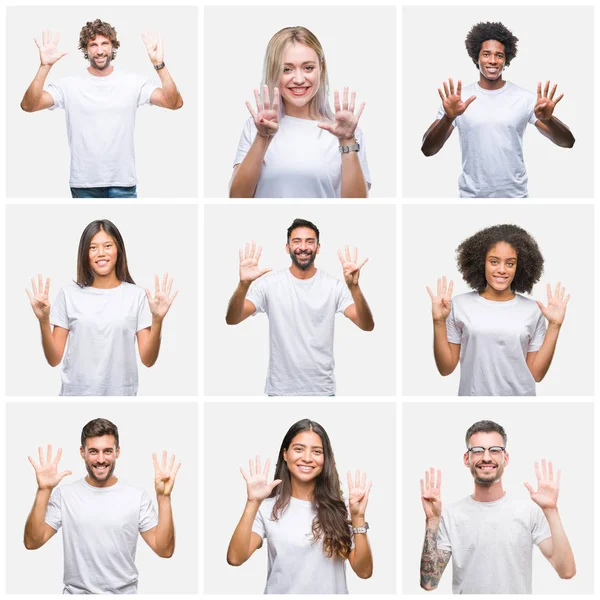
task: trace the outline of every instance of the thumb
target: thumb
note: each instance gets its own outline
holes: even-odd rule
[[[540,309],[543,315],[545,312],[545,306],[538,300],[536,300],[536,302]]]
[[[470,96],[465,102],[465,108],[467,108],[475,99],[476,101],[476,96]]]
[[[64,478],[64,477],[72,474],[72,471],[70,470],[66,470],[60,473],[59,474],[60,479]]]
[[[59,55],[59,60],[68,54],[69,54],[69,51],[66,51],[62,52],[60,56]]]
[[[331,124],[323,122],[320,122],[316,124],[318,127],[331,133],[332,133],[332,128]]]
[[[266,269],[262,269],[260,273],[261,276],[267,273],[272,271],[272,268],[264,268]]]
[[[277,486],[281,483],[282,483],[282,480],[278,479],[279,480],[275,480],[271,483],[269,488],[270,492]]]
[[[532,487],[528,482],[524,482],[524,485],[532,496],[535,493]]]

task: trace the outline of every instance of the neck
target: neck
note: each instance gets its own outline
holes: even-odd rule
[[[87,475],[84,480],[90,485],[94,487],[101,488],[110,487],[116,484],[118,480],[117,476],[112,475],[105,481],[98,481],[94,479]]]
[[[102,70],[100,70],[90,65],[87,69],[90,74],[97,77],[104,77],[109,75],[113,73],[114,68],[112,65]]]
[[[297,499],[307,501],[311,501],[314,494],[315,486],[315,482],[300,482],[293,479],[291,481],[291,496]]]
[[[113,271],[110,275],[104,276],[95,276],[91,287],[103,289],[112,289],[118,287],[122,283],[116,276]]]
[[[475,490],[472,496],[473,500],[480,502],[490,502],[498,500],[504,497],[505,493],[503,489],[501,480],[494,483],[490,486],[482,486],[476,483],[475,484]]]
[[[506,81],[501,76],[494,80],[490,80],[486,78],[480,72],[479,86],[484,89],[489,90],[494,90],[501,89],[505,85]]]
[[[304,280],[312,278],[316,274],[317,270],[313,263],[310,267],[304,270],[299,268],[294,264],[292,263],[289,270],[293,276],[299,279]]]
[[[515,298],[515,294],[510,288],[500,291],[496,290],[489,286],[479,295],[482,297],[489,300],[500,302],[504,302],[509,301]]]
[[[313,120],[313,116],[310,109],[311,104],[310,102],[300,107],[292,105],[284,104],[284,111],[287,116],[295,117],[300,119]]]

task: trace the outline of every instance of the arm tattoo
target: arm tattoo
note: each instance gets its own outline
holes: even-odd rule
[[[422,588],[431,590],[436,588],[447,565],[451,556],[451,550],[439,550],[437,547],[437,528],[426,528],[425,537],[421,558],[420,575],[420,584]]]

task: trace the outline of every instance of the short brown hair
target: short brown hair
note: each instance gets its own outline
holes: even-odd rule
[[[108,420],[103,418],[96,418],[86,424],[83,428],[81,434],[81,446],[85,449],[85,440],[89,438],[100,437],[106,435],[110,435],[114,436],[117,448],[119,445],[119,435],[117,426]]]
[[[80,50],[84,53],[84,58],[88,59],[87,47],[90,40],[95,39],[97,35],[101,35],[109,39],[112,45],[112,59],[116,59],[116,50],[120,47],[120,43],[117,38],[117,34],[116,29],[112,27],[109,23],[97,19],[94,21],[87,22],[85,26],[81,29],[78,48]]]

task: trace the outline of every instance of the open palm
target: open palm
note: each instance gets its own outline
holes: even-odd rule
[[[464,113],[468,107],[476,98],[476,96],[471,96],[465,101],[463,101],[461,96],[462,88],[462,84],[461,80],[458,80],[456,89],[455,91],[453,79],[449,79],[448,84],[444,81],[443,85],[444,91],[440,88],[438,88],[438,92],[442,101],[443,108],[446,115],[449,119],[453,120]]]
[[[565,295],[565,289],[558,281],[553,295],[549,282],[547,285],[547,291],[548,305],[544,306],[540,301],[536,301],[542,313],[550,324],[561,326],[566,315],[567,305],[570,299],[570,294]]]
[[[262,246],[256,245],[254,241],[250,244],[246,243],[244,250],[239,249],[239,273],[241,282],[250,283],[266,273],[271,271],[271,268],[267,268],[263,269],[259,268],[259,261],[262,251]]]
[[[155,275],[155,291],[153,297],[149,289],[146,289],[146,293],[148,300],[150,311],[152,316],[161,320],[165,317],[179,291],[176,291],[171,297],[171,291],[173,283],[173,279],[168,280],[168,273],[165,273],[161,284],[159,286],[159,280],[158,275]]]
[[[351,516],[358,517],[364,517],[366,512],[369,495],[372,485],[371,481],[367,481],[367,476],[366,472],[362,473],[358,470],[356,470],[354,481],[352,479],[351,473],[347,471],[347,478],[349,490],[349,508]]]
[[[35,471],[37,483],[40,490],[51,490],[56,487],[65,476],[73,473],[69,470],[58,472],[58,466],[62,453],[62,448],[59,448],[53,460],[52,457],[52,445],[47,445],[47,452],[45,458],[41,447],[38,447],[39,464],[34,461],[29,455],[28,458]]]
[[[538,461],[534,464],[537,482],[537,491],[527,482],[523,483],[530,493],[531,499],[543,509],[556,508],[558,499],[560,483],[560,470],[557,470],[556,478],[554,478],[552,462],[543,459],[541,471]]]
[[[37,280],[37,286],[35,278],[31,278],[32,289],[31,293],[26,287],[26,292],[30,301],[31,306],[36,317],[40,320],[48,319],[50,314],[51,305],[49,301],[50,278],[46,279],[45,285],[43,285],[43,279],[40,273]]]
[[[270,467],[270,461],[268,458],[265,464],[264,470],[261,469],[261,461],[259,456],[256,456],[254,464],[252,459],[249,459],[249,468],[250,474],[248,475],[243,468],[239,469],[246,483],[247,491],[247,496],[249,501],[261,501],[269,497],[274,488],[282,482],[282,480],[274,480],[271,482],[268,481],[268,475]]]
[[[420,480],[421,494],[421,500],[427,519],[439,519],[442,511],[441,488],[441,470],[435,470],[432,466],[429,471],[425,471],[425,479]]]
[[[432,301],[432,316],[434,321],[438,322],[445,321],[448,317],[451,311],[451,301],[453,290],[453,280],[448,283],[445,276],[437,279],[437,290],[435,295],[430,288],[426,286],[427,291]]]
[[[155,488],[157,495],[166,496],[170,496],[174,486],[176,476],[182,462],[178,462],[175,466],[175,455],[172,455],[167,466],[167,451],[163,451],[160,466],[155,453],[152,454],[153,463],[155,471]]]
[[[365,103],[361,103],[357,113],[355,114],[355,108],[356,92],[352,92],[350,100],[349,99],[349,88],[345,87],[343,93],[343,99],[340,105],[340,97],[338,89],[334,91],[334,105],[335,113],[333,122],[319,122],[317,126],[329,132],[340,140],[340,143],[351,140],[355,137],[355,132],[361,115],[364,109]]]
[[[58,43],[60,35],[58,32],[53,35],[50,29],[43,31],[42,30],[41,41],[34,37],[34,41],[39,50],[41,66],[50,66],[54,64],[69,52],[67,51],[62,52],[58,50]]]

